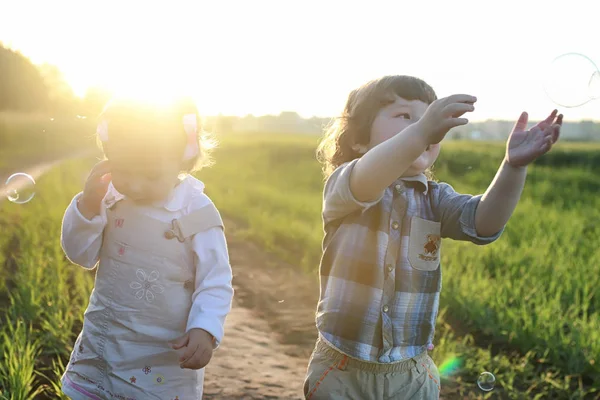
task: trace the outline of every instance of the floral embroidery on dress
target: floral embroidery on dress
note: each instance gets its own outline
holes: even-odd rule
[[[130,288],[137,290],[135,293],[135,298],[140,299],[145,298],[148,303],[152,303],[155,297],[155,293],[163,293],[164,287],[156,282],[158,280],[159,274],[157,271],[152,271],[148,276],[145,271],[141,269],[136,270],[136,275],[139,281],[134,281],[130,283]]]
[[[136,382],[136,380],[135,376],[133,376],[130,378],[130,382],[133,384],[137,383]]]
[[[161,385],[165,383],[165,377],[161,374],[155,374],[154,379],[155,384],[160,385]]]
[[[142,371],[147,375],[150,373],[151,373],[151,367],[149,366],[145,366]]]

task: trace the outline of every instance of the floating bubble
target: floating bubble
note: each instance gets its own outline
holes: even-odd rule
[[[555,58],[551,63],[544,78],[544,89],[549,98],[555,103],[560,106],[571,108],[581,106],[596,98],[600,98],[600,72],[594,62],[585,55],[577,53],[568,53]]]
[[[15,173],[6,180],[6,197],[12,202],[18,204],[23,204],[32,200],[35,195],[35,181],[33,177],[25,173]]]
[[[482,372],[477,380],[477,384],[480,389],[484,391],[488,392],[494,389],[495,382],[496,380],[493,374],[489,372]]]
[[[589,94],[591,98],[592,99],[596,99],[600,98],[600,71],[596,71],[590,80],[589,87]]]

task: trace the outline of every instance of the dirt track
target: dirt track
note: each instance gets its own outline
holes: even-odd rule
[[[314,308],[318,293],[317,282],[313,280],[264,252],[249,242],[235,238],[235,224],[231,221],[226,221],[229,249],[234,276],[235,299],[233,309],[226,322],[224,341],[206,370],[204,399],[302,399],[302,388],[306,365],[316,337],[314,325]]]

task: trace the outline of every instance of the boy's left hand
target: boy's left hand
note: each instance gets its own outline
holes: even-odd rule
[[[185,368],[197,370],[205,367],[212,357],[213,351],[213,345],[214,341],[212,335],[203,329],[194,328],[181,337],[171,343],[171,347],[176,350],[185,348],[185,350],[179,359],[181,368]]]
[[[557,141],[559,137],[563,114],[557,115],[557,110],[554,110],[547,118],[528,130],[527,129],[528,114],[523,112],[514,127],[508,139],[506,154],[506,160],[511,166],[520,167],[526,166],[542,155],[548,152]]]

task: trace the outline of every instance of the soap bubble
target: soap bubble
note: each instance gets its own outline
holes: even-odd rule
[[[549,98],[555,103],[560,106],[571,108],[581,106],[596,98],[600,98],[600,72],[594,62],[585,55],[577,53],[568,53],[557,57],[551,62],[544,78],[544,89]]]
[[[489,372],[482,372],[477,380],[477,384],[480,389],[484,391],[488,392],[494,389],[495,382],[496,380],[493,374]]]
[[[592,99],[596,99],[600,98],[600,71],[595,71],[590,81],[588,89],[589,89],[589,94],[591,98]]]
[[[6,180],[6,197],[12,202],[18,204],[23,204],[32,200],[35,195],[35,180],[31,175],[24,173],[15,173]]]

